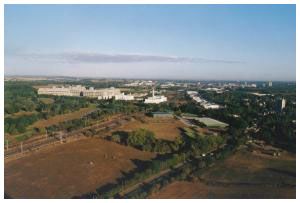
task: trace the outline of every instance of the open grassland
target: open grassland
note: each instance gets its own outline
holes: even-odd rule
[[[49,119],[44,120],[40,120],[34,123],[31,127],[42,128],[57,124],[61,122],[62,122],[66,121],[80,118],[89,112],[90,112],[97,108],[94,106],[90,106],[92,107],[82,108],[81,109],[70,113],[59,115],[54,116],[49,118]]]
[[[155,157],[154,153],[140,151],[133,148],[124,146],[97,138],[87,138],[82,140],[60,145],[37,152],[27,157],[17,160],[5,163],[5,192],[10,196],[14,198],[68,198],[95,190],[99,187],[109,183],[113,183],[117,178],[121,177],[123,172],[127,172],[136,167],[132,160],[148,160]]]
[[[45,104],[50,104],[54,103],[54,99],[53,98],[49,98],[43,97],[38,99]]]
[[[31,86],[36,89],[43,88],[50,88],[54,86],[58,87],[59,86],[64,86],[63,82],[62,84],[50,84],[36,85]]]
[[[200,117],[202,118],[196,117],[198,118],[192,118],[194,119],[205,124],[207,127],[211,127],[224,128],[228,126],[228,124],[222,122],[211,118],[205,117]]]
[[[155,133],[157,139],[173,140],[181,134],[181,132],[180,128],[186,127],[183,123],[176,119],[172,118],[158,118],[144,117],[140,120],[136,119],[127,123],[119,128],[117,129],[120,131],[124,131],[128,132],[136,130],[140,128],[143,128],[151,131]]]
[[[26,112],[28,111],[19,111],[19,112],[11,114],[7,114],[6,113],[5,118],[11,117],[9,118],[17,118],[23,116],[27,116],[32,115],[37,113],[34,111]]]
[[[199,180],[194,182],[180,181],[175,182],[169,185],[156,194],[152,195],[151,198],[296,198],[296,158],[294,154],[290,154],[286,152],[280,157],[272,157],[268,155],[262,155],[256,154],[246,151],[240,151],[224,161],[218,163],[204,171]]]
[[[274,199],[278,198],[282,199],[283,198],[295,198],[296,189],[284,188],[277,189],[272,187],[254,186],[248,185],[250,186],[239,186],[241,185],[233,186],[228,186],[208,185],[202,182],[177,181],[172,183],[165,188],[164,188],[158,193],[151,196],[150,198],[161,199],[222,199],[259,199],[270,198]]]
[[[206,117],[202,117],[204,118],[199,118],[198,121],[203,122],[206,126],[211,127],[218,127],[223,128],[229,125],[227,124],[214,119]]]

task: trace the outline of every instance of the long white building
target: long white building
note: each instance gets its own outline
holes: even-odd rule
[[[147,97],[149,98],[145,99],[144,103],[149,103],[156,104],[160,103],[165,102],[167,101],[167,97],[163,96],[164,95],[158,96],[156,96],[154,92],[154,88],[152,91],[152,97]]]
[[[209,102],[202,98],[200,96],[197,91],[187,91],[187,93],[191,98],[202,106],[206,109],[218,109],[222,107],[220,105]]]
[[[100,89],[95,89],[92,87],[88,88],[88,89],[80,85],[75,85],[77,86],[69,86],[55,87],[57,86],[39,88],[38,90],[38,94],[52,95],[59,96],[74,96],[81,97],[79,96],[105,99],[109,99],[117,95],[120,95],[121,93],[120,89],[114,88],[115,87]]]

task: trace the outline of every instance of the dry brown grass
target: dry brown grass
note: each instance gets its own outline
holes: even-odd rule
[[[50,118],[46,120],[40,120],[31,125],[31,127],[43,128],[49,126],[57,124],[61,122],[62,122],[79,118],[83,116],[85,114],[89,112],[94,109],[96,108],[94,107],[88,107],[86,108],[81,108],[80,110],[65,114],[61,115],[57,115]]]
[[[58,87],[59,86],[64,86],[64,84],[47,84],[43,85],[37,85],[31,86],[36,89],[43,88],[50,88],[54,86]]]
[[[39,98],[39,100],[45,104],[52,104],[54,101],[54,99],[52,98]]]
[[[134,168],[135,164],[131,160],[135,159],[146,160],[156,157],[154,153],[140,151],[133,148],[124,146],[111,142],[95,138],[87,138],[85,139],[60,145],[37,152],[29,156],[5,164],[5,192],[14,198],[68,198],[95,190],[100,186],[113,182],[118,178],[122,176],[122,172],[127,172]]]
[[[214,198],[219,199],[228,199],[226,198],[234,199],[232,198],[244,199],[251,198],[249,199],[264,198],[295,198],[295,194],[296,190],[295,188],[289,189],[291,188],[279,188],[259,186],[231,186],[227,187],[219,186],[207,185],[201,182],[176,181],[167,186],[157,193],[150,196],[149,198],[160,199],[210,199]]]
[[[144,122],[143,122],[139,120],[134,120],[130,122],[129,122],[117,129],[118,130],[123,131],[127,131],[127,132],[135,130],[142,128],[147,129],[154,132],[156,136],[156,138],[168,140],[173,140],[178,136],[181,134],[179,127],[180,128],[186,127],[183,123],[178,120],[171,118],[155,118],[143,117]]]
[[[30,112],[24,111],[19,111],[19,112],[7,115],[6,114],[5,118],[11,117],[9,118],[18,118],[18,117],[31,115],[37,113],[34,111]]]
[[[296,185],[296,159],[295,155],[286,152],[280,157],[275,158],[267,155],[261,155],[255,154],[245,151],[240,151],[234,155],[206,170],[204,172],[201,176],[201,181],[192,182],[182,181],[175,182],[167,186],[157,193],[152,195],[150,198],[296,198],[296,187],[292,187]]]

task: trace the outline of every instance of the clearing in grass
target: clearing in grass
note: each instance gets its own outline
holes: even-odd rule
[[[161,139],[169,140],[171,141],[177,139],[175,138],[181,135],[181,130],[179,129],[186,127],[183,123],[178,120],[174,118],[159,118],[143,117],[143,118],[139,120],[135,119],[118,128],[119,131],[124,131],[128,132],[136,130],[142,128],[152,131],[155,134],[156,138]]]

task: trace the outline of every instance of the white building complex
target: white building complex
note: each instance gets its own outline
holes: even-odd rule
[[[57,86],[39,88],[38,90],[38,94],[52,95],[59,96],[67,96],[84,97],[97,98],[101,100],[102,99],[110,99],[114,97],[118,100],[132,100],[135,98],[134,97],[130,95],[126,95],[123,93],[121,93],[120,89],[114,88],[115,87],[100,89],[95,89],[91,87],[87,89],[86,87],[79,85],[75,85],[77,86],[69,86],[55,87]]]
[[[124,85],[124,86],[131,87],[146,86],[152,86],[154,85],[154,81],[148,80],[150,81],[143,81],[145,80],[141,81],[137,80],[139,81],[135,81],[131,83],[125,84]]]
[[[149,103],[156,104],[160,103],[165,102],[167,101],[167,97],[163,96],[164,95],[159,96],[155,96],[154,89],[152,91],[152,97],[147,97],[149,98],[145,99],[144,103]]]
[[[217,104],[209,102],[202,98],[200,96],[197,91],[187,91],[187,93],[191,98],[202,106],[206,109],[217,109],[221,108],[221,106]]]

